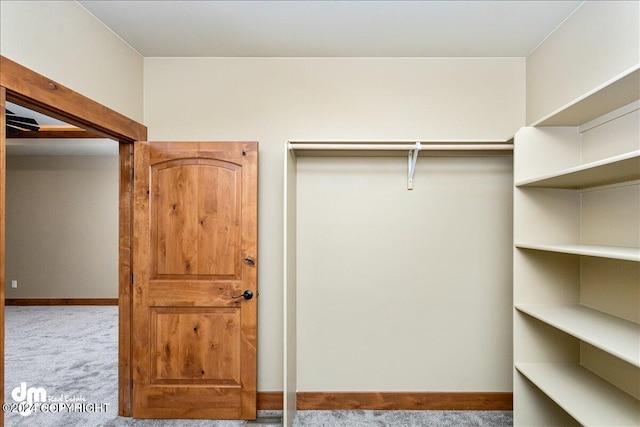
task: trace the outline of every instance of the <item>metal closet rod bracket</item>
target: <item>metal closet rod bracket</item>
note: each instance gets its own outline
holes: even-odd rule
[[[416,164],[419,152],[422,148],[422,145],[419,141],[415,143],[415,148],[408,152],[408,173],[407,190],[413,190],[413,186]]]

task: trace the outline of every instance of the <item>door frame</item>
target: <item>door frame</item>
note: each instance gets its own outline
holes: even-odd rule
[[[132,383],[131,360],[132,267],[131,262],[132,253],[133,195],[133,142],[147,140],[147,127],[95,101],[0,55],[0,387],[4,390],[4,321],[5,309],[4,305],[5,293],[5,198],[6,154],[5,109],[6,101],[10,101],[118,142],[119,146],[119,281],[118,302],[119,309],[118,346],[118,415],[130,418],[132,407]],[[0,419],[0,427],[4,425],[4,415]]]

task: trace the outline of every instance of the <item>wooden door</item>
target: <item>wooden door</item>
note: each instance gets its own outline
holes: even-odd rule
[[[256,419],[257,266],[257,166],[258,146],[256,142],[135,142],[134,147],[133,317],[133,417],[140,418]]]

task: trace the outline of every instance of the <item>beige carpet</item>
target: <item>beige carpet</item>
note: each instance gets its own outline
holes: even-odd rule
[[[118,426],[155,427],[214,427],[273,426],[273,424],[250,424],[240,421],[198,420],[137,420],[117,416],[117,307],[70,306],[46,307],[11,307],[6,307],[5,391],[5,403],[15,403],[11,392],[25,382],[25,388],[44,388],[48,398],[82,404],[82,411],[70,411],[66,408],[57,413],[34,412],[25,416],[18,413],[6,413],[6,426],[69,427]],[[431,426],[435,427],[454,426],[500,427],[512,425],[512,413],[508,411],[299,411],[294,425],[301,427],[376,427],[391,426],[404,427]],[[260,416],[275,416],[278,412],[260,411]],[[19,388],[16,395],[22,398]]]

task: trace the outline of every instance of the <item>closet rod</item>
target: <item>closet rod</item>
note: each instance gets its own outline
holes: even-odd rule
[[[373,150],[388,151],[404,151],[416,149],[416,144],[380,144],[348,143],[344,144],[336,143],[289,143],[289,150],[352,150],[356,151],[361,150],[375,151]],[[421,144],[418,151],[489,151],[494,150],[498,151],[513,150],[513,144]]]
[[[485,152],[490,151],[513,151],[513,144],[505,143],[474,143],[470,144],[454,143],[427,144],[423,145],[419,140],[413,144],[403,143],[399,144],[385,143],[320,143],[288,142],[288,149],[292,151],[299,149],[305,151],[309,150],[342,151],[408,151],[408,166],[407,189],[412,191],[413,187],[417,160],[420,151],[481,151]]]

